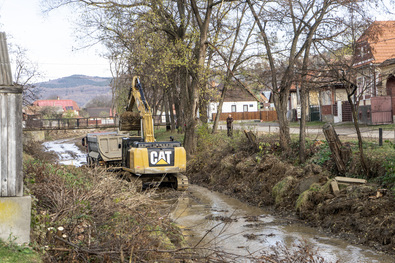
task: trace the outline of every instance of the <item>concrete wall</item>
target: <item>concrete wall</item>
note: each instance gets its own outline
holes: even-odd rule
[[[30,242],[31,201],[31,196],[24,196],[22,197],[4,197],[0,198],[0,239],[6,242],[11,241],[21,244]]]
[[[25,145],[28,142],[43,142],[45,139],[45,131],[24,131],[23,134],[23,141]]]

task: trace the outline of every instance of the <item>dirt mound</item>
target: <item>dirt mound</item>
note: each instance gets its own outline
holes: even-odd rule
[[[340,192],[339,196],[332,198],[326,198],[319,195],[313,196],[311,201],[318,204],[308,213],[304,212],[302,216],[308,218],[314,217],[312,221],[316,224],[331,230],[333,233],[348,237],[360,243],[374,247],[378,249],[394,252],[395,246],[395,202],[393,196],[376,197],[376,186],[350,186]]]

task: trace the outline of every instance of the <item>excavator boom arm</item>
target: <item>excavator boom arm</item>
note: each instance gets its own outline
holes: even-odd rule
[[[151,109],[147,102],[140,82],[139,77],[135,76],[132,81],[132,86],[129,93],[129,100],[126,109],[127,112],[132,112],[134,106],[136,105],[139,115],[141,119],[141,123],[142,127],[141,126],[143,137],[145,142],[155,142],[153,120],[152,116]]]

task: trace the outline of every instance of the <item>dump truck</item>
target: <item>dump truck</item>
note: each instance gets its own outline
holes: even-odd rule
[[[88,133],[82,140],[82,145],[85,146],[87,155],[86,162],[88,166],[120,167],[122,163],[122,151],[121,147],[122,143],[122,139],[129,136],[126,134],[120,134],[116,132],[100,132],[96,133]]]

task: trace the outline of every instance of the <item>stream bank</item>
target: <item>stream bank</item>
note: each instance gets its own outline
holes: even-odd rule
[[[205,141],[200,143],[198,153],[188,163],[188,173],[191,183],[200,185],[236,198],[251,205],[270,210],[274,213],[284,216],[294,216],[306,225],[315,227],[330,235],[342,238],[353,244],[361,244],[386,253],[393,256],[395,252],[395,198],[389,189],[385,196],[377,197],[377,191],[381,186],[374,183],[369,183],[365,185],[342,187],[338,195],[334,195],[330,187],[331,178],[335,176],[334,164],[330,159],[330,153],[323,151],[324,142],[310,144],[308,150],[310,159],[303,165],[294,165],[297,153],[297,145],[292,145],[296,150],[288,156],[284,156],[279,149],[277,138],[273,136],[261,139],[258,150],[251,145],[243,136],[232,138],[225,138],[216,135],[211,137],[204,137]],[[370,166],[383,176],[383,170],[372,157]],[[350,164],[350,172],[358,173],[360,166],[355,160]],[[319,160],[314,160],[319,155]]]
[[[282,246],[290,254],[297,252],[301,257],[302,251],[296,251],[301,247],[309,247],[315,260],[310,262],[327,262],[390,263],[395,261],[392,256],[376,252],[364,246],[352,245],[342,239],[328,236],[314,228],[306,226],[303,222],[292,217],[279,217],[264,209],[248,205],[236,199],[200,186],[191,185],[187,193],[178,198],[178,205],[172,213],[172,217],[183,230],[183,233],[190,244],[194,245],[198,244],[220,250],[231,252],[234,256],[230,262],[256,262],[247,258],[250,257],[259,258],[261,256],[274,251],[280,251]]]

